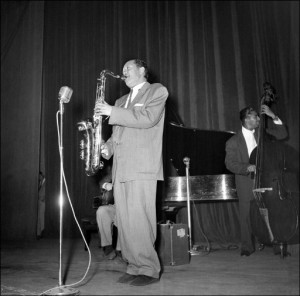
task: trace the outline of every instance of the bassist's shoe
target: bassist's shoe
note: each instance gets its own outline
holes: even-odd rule
[[[241,256],[250,256],[251,253],[249,251],[243,250],[241,252]]]

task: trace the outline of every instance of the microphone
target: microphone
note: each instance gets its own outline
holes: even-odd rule
[[[62,103],[67,103],[69,102],[73,92],[73,89],[67,86],[63,86],[63,88],[62,86],[59,92],[59,96],[58,99],[61,100]]]
[[[183,161],[186,166],[188,167],[189,166],[190,158],[188,157],[184,157]]]

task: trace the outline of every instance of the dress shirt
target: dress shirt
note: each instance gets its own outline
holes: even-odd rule
[[[275,118],[273,120],[274,124],[282,125],[282,122],[279,117],[278,119],[278,116],[275,116]]]
[[[141,83],[133,87],[130,92],[127,99],[125,106],[126,109],[129,103],[129,98],[131,103],[136,96],[138,92],[143,86],[146,83],[144,82]]]
[[[251,154],[251,153],[253,150],[257,145],[254,135],[255,130],[249,130],[242,126],[242,132],[246,142],[249,158]]]

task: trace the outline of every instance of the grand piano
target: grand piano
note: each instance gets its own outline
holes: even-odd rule
[[[187,205],[187,189],[186,174],[189,173],[189,190],[190,200],[196,202],[224,201],[231,200],[238,200],[235,186],[234,175],[225,168],[225,144],[228,139],[234,135],[234,132],[210,130],[204,130],[186,127],[181,124],[173,122],[166,123],[165,132],[164,156],[165,162],[165,179],[164,183],[162,208],[166,215],[167,219],[174,220],[179,209]],[[188,172],[186,164],[183,160],[188,156],[189,160]]]
[[[161,208],[164,215],[163,220],[168,220],[177,223],[185,223],[188,219],[187,208],[187,184],[186,174],[187,168],[184,158],[190,158],[188,171],[189,173],[189,193],[191,204],[194,206],[191,211],[192,221],[193,242],[199,245],[205,242],[218,244],[222,249],[225,245],[228,248],[240,242],[240,237],[238,199],[235,183],[234,174],[227,170],[225,166],[225,149],[226,141],[235,134],[229,131],[203,130],[194,128],[186,127],[181,123],[171,121],[167,121],[165,126],[164,143],[164,159],[165,179],[163,183],[163,196],[161,200]],[[295,182],[287,183],[296,208],[299,209],[299,188],[298,183],[295,179]],[[299,243],[299,233],[296,233],[290,240],[290,244]],[[291,179],[292,175],[287,176]]]

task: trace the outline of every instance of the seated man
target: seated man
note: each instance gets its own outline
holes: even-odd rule
[[[116,226],[115,221],[115,213],[116,215],[115,205],[113,201],[113,195],[111,179],[111,170],[105,177],[101,179],[99,183],[101,192],[102,192],[102,197],[101,204],[96,212],[96,218],[99,231],[101,246],[103,248],[105,256],[106,257],[111,260],[115,258],[118,255],[120,255],[120,248],[117,240],[116,252],[114,249],[113,244],[113,225]]]

